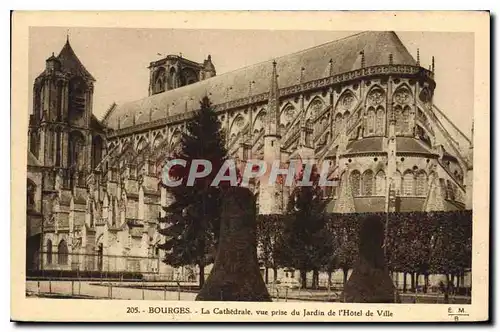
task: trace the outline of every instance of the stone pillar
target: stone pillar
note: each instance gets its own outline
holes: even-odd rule
[[[38,157],[43,166],[44,165],[46,164],[45,154],[45,150],[46,144],[45,146],[46,136],[46,126],[41,126],[39,130],[39,146]]]
[[[334,124],[335,118],[334,91],[330,86],[329,91],[330,113],[330,125],[329,123],[330,131],[330,136],[329,143],[331,144],[333,143],[334,135],[334,129],[335,131]]]

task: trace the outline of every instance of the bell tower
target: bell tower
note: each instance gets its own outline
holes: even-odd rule
[[[46,61],[45,70],[35,79],[33,89],[33,111],[30,117],[29,140],[30,150],[39,160],[45,166],[83,171],[88,169],[90,165],[93,131],[91,127],[92,119],[92,108],[93,88],[95,80],[79,60],[71,46],[68,38],[59,55],[55,56],[54,52]]]

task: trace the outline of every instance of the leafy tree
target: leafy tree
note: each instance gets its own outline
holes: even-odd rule
[[[432,216],[435,221],[431,241],[429,263],[429,273],[445,274],[446,282],[444,290],[445,296],[445,302],[447,302],[451,284],[453,277],[462,274],[471,267],[472,253],[472,225],[471,220],[472,218],[471,211],[457,211],[452,214],[440,213],[435,213]]]
[[[322,259],[321,255],[324,244],[319,238],[319,232],[321,232],[325,224],[324,212],[325,202],[322,198],[322,193],[318,183],[319,175],[315,167],[310,176],[313,186],[296,186],[291,193],[287,209],[289,220],[284,226],[283,235],[277,248],[277,257],[281,266],[292,267],[299,270],[302,284],[302,288],[306,288],[306,273],[311,270],[318,271],[322,266]],[[300,175],[297,180],[302,180]]]
[[[358,254],[358,229],[359,221],[356,215],[349,214],[351,215],[338,215],[334,221],[336,221],[333,227],[334,235],[334,240],[337,248],[335,255],[337,267],[343,270],[343,285],[345,285],[347,281],[348,271],[353,268],[356,259]]]
[[[221,199],[221,189],[210,185],[227,157],[227,152],[225,148],[225,140],[220,123],[208,97],[204,97],[200,103],[200,108],[188,123],[186,130],[182,135],[179,149],[173,153],[172,159],[180,159],[186,161],[186,167],[176,166],[169,168],[169,178],[182,181],[180,185],[175,187],[167,186],[167,189],[173,198],[173,203],[164,209],[167,214],[166,218],[161,218],[160,222],[166,222],[168,226],[158,231],[167,238],[162,248],[166,251],[164,262],[175,267],[194,264],[199,266],[200,288],[205,280],[204,267],[213,262],[220,229]],[[212,169],[208,175],[202,178],[197,178],[191,186],[187,184],[190,167],[196,158],[211,161]],[[199,166],[197,171],[202,171],[203,166]]]
[[[283,219],[287,216],[281,215],[258,215],[257,230],[258,255],[259,261],[263,263],[265,270],[264,280],[266,284],[269,282],[269,268],[274,269],[274,279],[276,279],[277,274],[276,272],[279,266],[277,260],[278,246],[280,243],[280,238],[282,234],[285,223],[287,222]]]

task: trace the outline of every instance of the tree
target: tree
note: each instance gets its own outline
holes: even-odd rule
[[[470,211],[456,211],[453,213],[434,213],[428,217],[434,219],[433,226],[433,231],[431,241],[429,263],[429,269],[431,273],[444,274],[446,278],[444,292],[445,302],[448,302],[448,298],[453,278],[462,274],[471,267],[472,259],[472,212]]]
[[[280,243],[280,238],[282,234],[284,226],[286,223],[284,215],[260,215],[257,219],[257,231],[258,255],[259,261],[263,263],[265,270],[264,280],[266,284],[269,282],[269,268],[274,269],[274,281],[276,281],[277,274],[276,272],[278,267],[277,256],[278,249],[277,248]]]
[[[313,184],[312,186],[296,186],[291,193],[287,209],[289,220],[284,226],[283,235],[280,239],[280,243],[277,248],[277,256],[281,266],[292,267],[299,270],[301,278],[302,288],[306,288],[306,273],[311,270],[318,271],[322,268],[323,258],[321,257],[323,242],[319,238],[319,233],[324,228],[325,222],[324,212],[325,206],[325,202],[322,198],[322,194],[321,189],[318,185],[319,174],[314,167],[309,178]],[[302,175],[299,175],[298,180],[302,180]]]
[[[186,130],[182,135],[179,149],[173,153],[172,159],[180,159],[186,161],[186,167],[177,165],[169,169],[169,178],[182,181],[178,187],[167,186],[167,190],[173,196],[173,203],[165,208],[167,216],[159,221],[169,225],[165,228],[158,231],[167,238],[162,247],[166,252],[164,262],[175,267],[194,264],[199,266],[200,287],[204,285],[204,267],[213,262],[218,241],[220,228],[221,200],[221,189],[210,185],[228,156],[225,147],[225,138],[220,123],[208,97],[204,96],[200,103],[200,109],[196,111],[193,118],[187,123]],[[192,186],[187,184],[190,167],[195,159],[209,160],[213,169],[204,177],[195,179]],[[203,166],[199,166],[198,171],[202,171]]]
[[[337,249],[336,254],[336,261],[337,265],[343,272],[343,285],[346,285],[349,270],[354,267],[355,260],[358,254],[358,233],[357,233],[359,221],[358,215],[351,214],[342,216],[338,214],[333,228],[334,234],[334,241],[335,239]]]

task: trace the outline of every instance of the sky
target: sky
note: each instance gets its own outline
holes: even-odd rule
[[[113,102],[120,103],[140,99],[148,95],[149,73],[148,66],[150,62],[161,58],[168,54],[176,54],[200,63],[210,54],[218,75],[224,73],[351,35],[359,31],[307,31],[263,30],[204,30],[160,29],[94,28],[31,27],[29,42],[29,84],[44,70],[46,60],[53,52],[57,55],[62,48],[68,35],[72,47],[80,60],[95,79],[93,112],[100,119]],[[435,56],[435,78],[437,86],[435,92],[434,103],[469,137],[473,117],[474,85],[474,35],[470,33],[428,32],[395,32],[415,59],[418,47],[420,51],[420,63],[427,69],[431,62],[431,57]],[[32,88],[30,92],[29,100],[30,114],[32,106]]]

